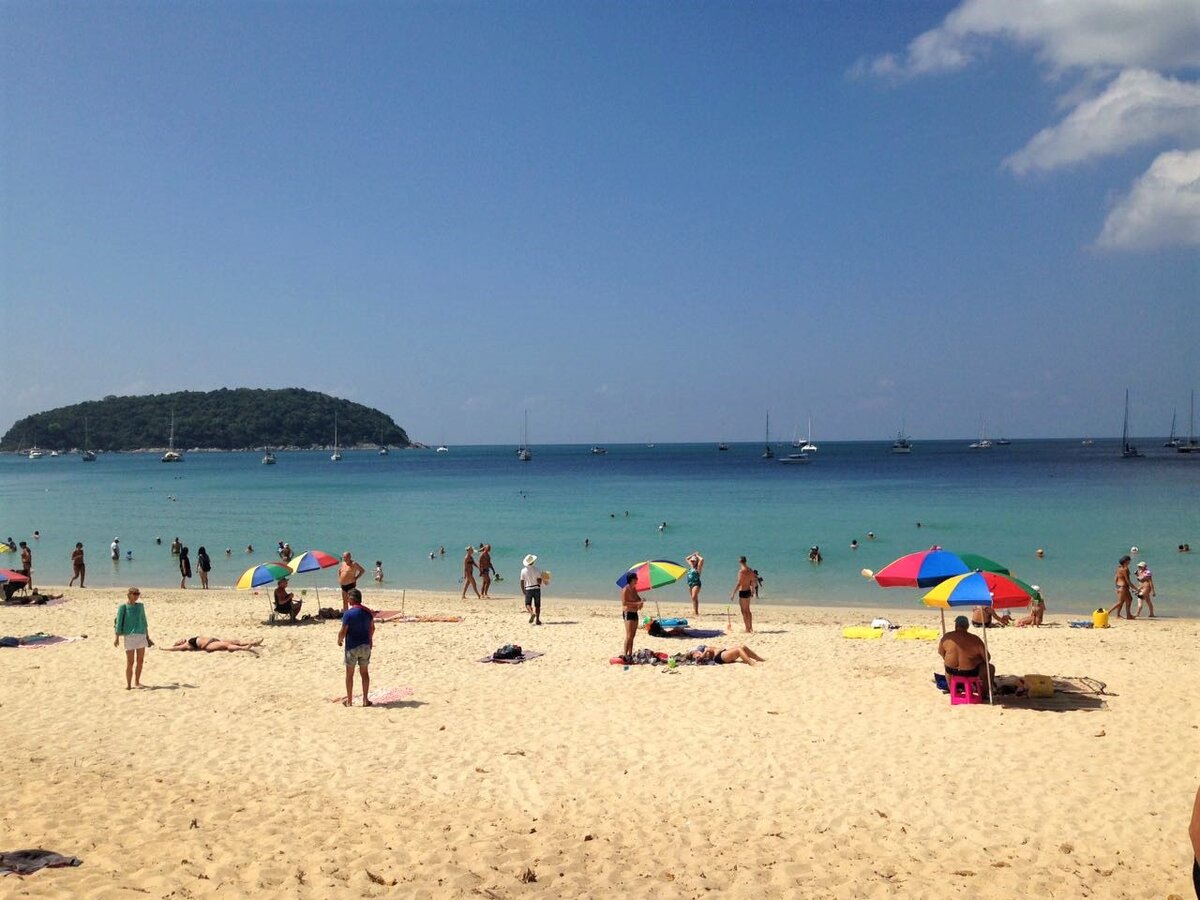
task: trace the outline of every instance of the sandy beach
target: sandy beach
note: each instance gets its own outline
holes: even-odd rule
[[[445,594],[406,594],[406,613],[463,616],[463,622],[380,624],[371,665],[373,694],[408,688],[412,693],[370,710],[341,706],[344,672],[335,622],[268,626],[266,593],[148,589],[143,593],[152,637],[160,646],[197,634],[265,640],[259,654],[147,652],[143,690],[124,690],[124,652],[113,647],[112,620],[123,591],[55,588],[68,602],[43,608],[0,608],[0,634],[44,632],[87,639],[45,647],[0,650],[4,850],[39,847],[82,858],[83,866],[0,880],[0,895],[18,897],[662,897],[1190,897],[1187,825],[1200,771],[1200,706],[1195,697],[1200,620],[1124,621],[1105,631],[1068,628],[1065,616],[1048,615],[1051,628],[993,630],[988,637],[1000,673],[1091,677],[1107,684],[1106,709],[1058,711],[952,705],[930,682],[939,661],[932,641],[844,639],[841,629],[884,614],[904,625],[937,625],[937,612],[757,606],[754,636],[735,634],[702,641],[639,637],[636,646],[670,651],[743,640],[768,660],[764,664],[677,669],[609,665],[622,643],[617,598],[565,603],[546,591],[545,626],[531,628],[514,595],[467,603]],[[482,665],[476,660],[509,641],[546,655],[521,665]],[[693,625],[725,629],[725,603],[711,603]],[[366,591],[369,607],[399,608],[400,592]],[[688,614],[676,595],[663,614]]]

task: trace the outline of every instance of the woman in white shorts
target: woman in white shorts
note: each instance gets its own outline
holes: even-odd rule
[[[142,687],[140,681],[143,665],[145,648],[155,646],[149,635],[144,606],[140,602],[140,589],[131,586],[127,593],[127,602],[122,604],[118,608],[115,620],[114,646],[119,646],[123,637],[126,654],[126,674],[127,690],[135,686]]]

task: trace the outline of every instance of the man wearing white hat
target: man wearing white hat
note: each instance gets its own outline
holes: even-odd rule
[[[536,567],[537,555],[529,554],[523,558],[523,567],[520,574],[520,581],[524,594],[526,611],[530,614],[528,623],[541,625],[540,617],[541,603],[541,587],[543,579],[543,572]]]

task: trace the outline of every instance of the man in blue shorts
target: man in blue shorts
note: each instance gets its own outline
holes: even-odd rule
[[[354,667],[358,666],[361,678],[364,708],[373,705],[369,699],[369,665],[374,633],[374,618],[371,611],[362,606],[361,592],[355,587],[346,591],[350,606],[343,614],[341,628],[338,635],[338,646],[345,646],[344,657],[346,669],[346,698],[342,704],[347,707],[352,705]]]

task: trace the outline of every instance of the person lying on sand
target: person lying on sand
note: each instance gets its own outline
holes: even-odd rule
[[[701,645],[688,654],[688,658],[698,663],[727,664],[742,662],[752,666],[765,660],[746,645],[723,649]]]
[[[207,636],[196,636],[185,639],[181,639],[170,647],[161,649],[172,651],[197,651],[210,652],[227,651],[231,652],[243,650],[253,652],[255,648],[262,645],[262,638],[249,642],[233,639],[223,639]]]

